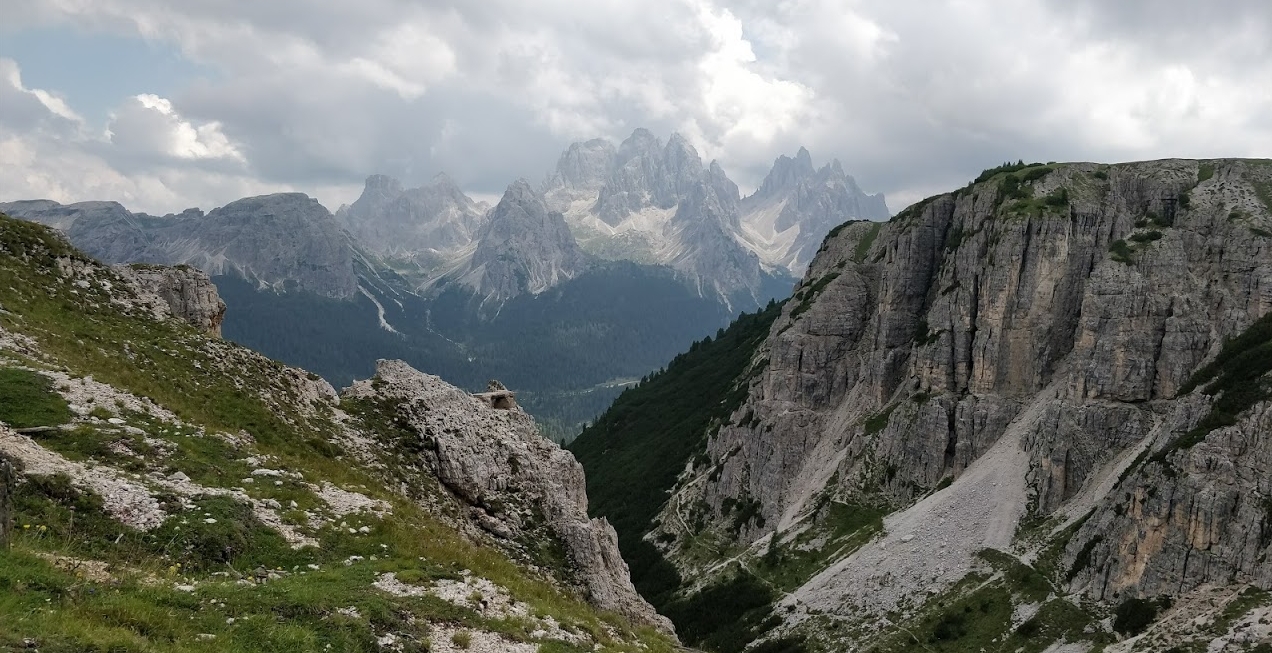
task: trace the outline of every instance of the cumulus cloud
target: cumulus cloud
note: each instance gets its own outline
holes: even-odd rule
[[[174,109],[170,100],[151,94],[140,94],[131,98],[111,116],[106,136],[115,148],[142,155],[186,160],[225,159],[242,162],[244,157],[222,132],[220,122],[213,121],[196,125],[182,118]]]
[[[55,93],[24,88],[14,66],[0,66],[0,121],[43,130],[42,141],[11,135],[40,157],[72,154],[97,161],[123,180],[148,179],[132,192],[169,211],[211,197],[223,203],[244,188],[308,190],[333,207],[351,196],[366,173],[385,172],[417,183],[445,170],[476,193],[496,193],[514,177],[542,178],[569,141],[597,136],[620,139],[637,126],[684,133],[705,156],[718,159],[744,188],[757,184],[776,155],[807,145],[818,158],[838,157],[868,190],[886,191],[894,210],[927,194],[961,185],[982,168],[1006,160],[1122,160],[1168,156],[1261,156],[1272,150],[1272,56],[1272,6],[1257,0],[1131,2],[952,0],[919,4],[856,0],[598,0],[490,1],[400,0],[324,3],[309,0],[169,2],[165,0],[96,0],[90,3],[12,0],[11,23],[94,30],[174,44],[189,59],[219,74],[164,94],[130,96],[105,121],[102,138],[83,135],[96,118],[82,118]],[[112,186],[84,186],[69,174],[57,180],[69,195]]]

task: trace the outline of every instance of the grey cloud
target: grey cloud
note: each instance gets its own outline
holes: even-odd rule
[[[758,60],[739,63],[747,43],[731,43],[711,69],[707,57],[727,34],[715,32],[726,8],[710,0],[491,2],[368,0],[358,3],[208,1],[190,4],[151,0],[97,0],[61,21],[173,41],[192,58],[224,74],[197,82],[170,98],[182,116],[199,124],[216,120],[247,161],[190,161],[172,170],[206,170],[266,187],[308,188],[357,185],[366,174],[385,171],[414,184],[444,170],[470,190],[496,194],[515,177],[541,178],[570,141],[596,136],[619,140],[641,125],[661,135],[681,130],[744,187],[756,185],[776,156],[806,145],[820,161],[839,158],[865,189],[907,197],[962,184],[982,168],[1007,160],[1125,159],[1164,156],[1245,155],[1272,148],[1272,101],[1259,91],[1271,73],[1272,9],[1262,2],[1039,0],[1032,2],[845,3],[829,0],[776,3],[747,0],[727,4]],[[118,141],[98,154],[124,173],[156,174],[174,162],[153,155],[162,126],[143,114],[113,127]],[[391,38],[405,38],[423,51],[393,50]],[[27,0],[16,3],[29,14],[48,7]],[[712,83],[738,92],[709,98]],[[783,92],[792,105],[773,102]]]

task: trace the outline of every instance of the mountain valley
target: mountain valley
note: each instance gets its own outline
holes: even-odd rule
[[[332,213],[306,194],[288,193],[242,199],[207,213],[197,209],[160,217],[131,212],[118,203],[101,201],[64,205],[45,200],[0,203],[0,211],[62,230],[72,243],[103,262],[193,266],[209,274],[230,307],[225,336],[288,363],[314,371],[339,387],[371,374],[378,358],[400,358],[473,391],[497,377],[522,393],[522,402],[553,440],[568,441],[624,387],[656,369],[695,340],[726,325],[734,315],[788,294],[802,257],[792,249],[785,262],[763,259],[748,247],[756,237],[745,202],[764,206],[767,232],[803,247],[845,218],[887,218],[882,196],[866,196],[835,162],[817,172],[804,149],[796,159],[778,158],[770,178],[754,197],[743,199],[716,162],[705,169],[693,147],[676,134],[665,146],[646,130],[638,130],[618,148],[600,139],[572,145],[542,188],[515,181],[494,207],[473,201],[445,174],[416,189],[384,175],[369,176],[360,199]],[[634,234],[659,240],[662,254],[653,257],[646,248],[610,247],[587,234],[602,212],[616,225],[619,240]],[[669,220],[649,222],[653,213]]]

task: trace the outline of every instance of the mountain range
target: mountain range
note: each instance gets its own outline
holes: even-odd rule
[[[361,197],[333,213],[305,194],[287,193],[242,199],[208,212],[195,209],[160,217],[131,212],[116,202],[84,202],[65,206],[44,199],[2,203],[0,211],[62,229],[75,245],[103,262],[189,265],[211,274],[231,308],[224,327],[225,336],[344,384],[371,373],[376,358],[401,358],[471,389],[498,375],[527,393],[525,405],[567,437],[611,400],[622,386],[654,370],[690,342],[725,325],[731,316],[785,295],[826,231],[846,218],[883,219],[888,215],[882,196],[866,196],[836,162],[814,170],[808,151],[778,159],[759,191],[744,199],[716,161],[706,166],[688,141],[674,133],[666,144],[641,128],[618,146],[599,139],[571,145],[542,185],[515,180],[494,207],[472,200],[445,174],[416,189],[384,175],[368,176]]]

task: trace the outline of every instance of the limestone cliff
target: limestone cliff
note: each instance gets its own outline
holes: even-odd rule
[[[1266,402],[1200,430],[1215,398],[1235,393],[1213,383],[1194,392],[1189,378],[1272,307],[1272,164],[1247,160],[1165,160],[1139,163],[1011,166],[989,172],[962,190],[926,199],[886,223],[844,224],[827,238],[757,356],[744,403],[708,440],[705,464],[686,471],[659,521],[658,540],[684,572],[713,568],[696,552],[706,531],[729,547],[753,547],[754,556],[787,545],[812,546],[798,536],[824,521],[829,506],[870,506],[888,513],[874,542],[826,558],[788,597],[787,624],[812,623],[812,617],[911,614],[928,596],[944,592],[977,567],[976,553],[987,547],[1015,552],[1026,562],[1053,548],[1057,590],[1105,605],[1131,597],[1180,596],[1212,585],[1272,587],[1271,532],[1272,415]],[[704,520],[705,532],[685,523],[685,514]]]
[[[226,310],[226,304],[221,299],[215,286],[204,272],[186,266],[166,267],[135,265],[115,267],[115,271],[130,282],[142,297],[153,296],[166,305],[171,315],[182,319],[211,336],[219,337]]]
[[[469,519],[491,535],[533,549],[559,544],[565,551],[568,573],[593,605],[670,632],[672,625],[635,592],[618,549],[617,535],[605,519],[588,519],[583,469],[572,455],[540,435],[531,417],[517,408],[497,409],[431,375],[418,372],[402,361],[379,361],[374,378],[356,383],[345,391],[344,397],[394,403],[398,420],[406,424],[419,439],[428,470],[467,507]]]

